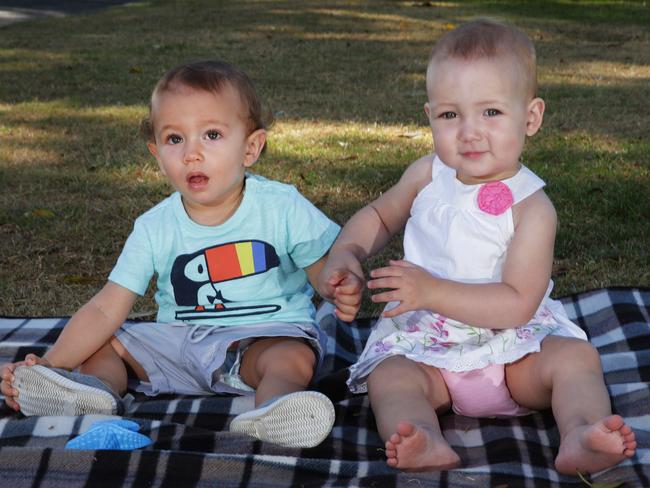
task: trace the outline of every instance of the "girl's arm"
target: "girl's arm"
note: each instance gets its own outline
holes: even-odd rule
[[[361,284],[365,281],[361,264],[364,260],[380,251],[388,243],[392,236],[403,228],[409,216],[412,203],[418,193],[431,179],[432,156],[426,156],[415,162],[408,167],[396,185],[392,187],[370,204],[360,210],[347,222],[330,250],[328,259],[318,279],[318,290],[323,297],[336,303],[336,294],[340,286],[352,280]],[[360,304],[361,286],[358,291]]]
[[[398,182],[374,201],[353,215],[345,225],[330,251],[329,257],[325,270],[328,275],[335,270],[351,271],[363,278],[360,263],[381,250],[389,241],[391,237],[403,228],[410,214],[410,208],[417,194],[431,179],[431,172],[432,156],[427,156],[415,162],[408,167]]]
[[[354,274],[349,274],[335,289],[334,296],[329,299],[335,304],[337,316],[342,320],[348,322],[353,321],[360,307],[361,301],[361,292],[363,288],[363,284]],[[322,297],[323,295],[320,290],[321,283],[319,281],[319,277],[327,261],[328,253],[312,264],[304,269],[312,286]]]
[[[390,317],[409,310],[428,309],[467,324],[489,328],[511,328],[525,324],[531,319],[544,296],[551,276],[557,219],[554,207],[544,192],[540,190],[512,208],[515,232],[508,249],[500,283],[468,284],[435,278],[421,268],[405,261],[392,261],[390,266],[372,271],[368,287],[372,289],[382,288],[390,289],[372,296],[375,302],[400,301],[399,305],[383,314]]]
[[[103,346],[114,334],[125,321],[137,297],[135,293],[121,286],[109,281],[102,289],[74,314],[65,326],[54,345],[47,351],[43,357],[51,366],[69,369],[74,369],[80,365]]]

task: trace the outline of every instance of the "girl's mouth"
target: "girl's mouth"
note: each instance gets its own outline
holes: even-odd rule
[[[475,159],[481,157],[483,154],[483,152],[479,151],[466,151],[468,152],[461,153],[463,157],[471,159]]]

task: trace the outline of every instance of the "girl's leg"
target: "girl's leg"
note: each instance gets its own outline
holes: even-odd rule
[[[83,363],[79,368],[80,373],[96,377],[106,384],[115,392],[122,396],[126,393],[127,388],[128,374],[127,367],[131,369],[141,381],[148,381],[148,376],[142,367],[124,347],[118,339],[114,337]]]
[[[255,398],[255,405],[257,406],[272,398],[306,389],[312,379],[316,357],[311,347],[304,340],[297,338],[278,337],[274,338],[264,338],[256,341],[247,349],[242,358],[240,375],[247,384],[256,389]]]
[[[542,343],[541,351],[506,366],[506,379],[513,399],[523,406],[534,409],[542,409],[551,407],[560,433],[560,449],[555,461],[556,469],[562,473],[575,475],[577,471],[593,473],[615,465],[627,457],[633,456],[636,446],[634,434],[619,415],[612,415],[609,395],[605,385],[599,355],[593,346],[586,341],[549,335]]]
[[[388,466],[409,470],[438,470],[454,468],[461,460],[445,440],[441,432],[436,412],[444,412],[450,408],[451,402],[445,383],[437,369],[407,359],[401,356],[395,356],[382,361],[368,377],[368,389],[369,397],[380,435],[385,442]]]

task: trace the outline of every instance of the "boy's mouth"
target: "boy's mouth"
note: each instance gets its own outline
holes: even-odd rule
[[[207,183],[209,179],[205,174],[201,173],[192,173],[187,176],[186,180],[190,187],[191,188],[197,188],[204,187]]]

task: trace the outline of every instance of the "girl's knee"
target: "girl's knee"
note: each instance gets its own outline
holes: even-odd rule
[[[446,392],[446,387],[443,379],[437,368],[421,364],[401,356],[394,356],[386,359],[379,363],[370,374],[367,381],[369,391],[398,390],[420,390],[428,397],[433,395],[437,392]]]
[[[551,336],[543,341],[542,349],[549,357],[548,364],[557,366],[560,370],[566,370],[567,368],[576,367],[601,371],[602,370],[600,356],[597,350],[592,344],[587,341],[578,339]]]

